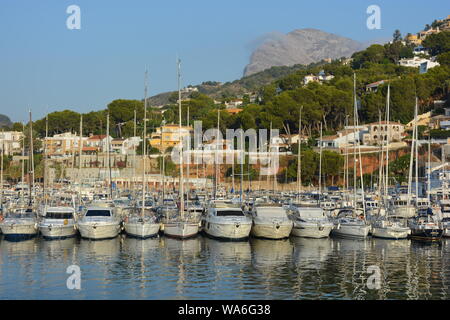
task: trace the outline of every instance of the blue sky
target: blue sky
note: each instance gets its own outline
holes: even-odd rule
[[[315,28],[361,41],[390,37],[397,27],[404,34],[421,30],[425,24],[444,17],[450,14],[450,0],[423,1],[413,0],[378,1],[372,0],[323,0],[317,1],[289,0],[229,0],[225,1],[207,0],[175,1],[130,0],[126,1],[108,0],[1,0],[0,5],[0,113],[8,115],[13,121],[27,120],[27,110],[31,108],[34,119],[41,118],[48,112],[68,108],[80,112],[103,109],[110,101],[120,98],[131,99],[143,97],[143,81],[145,67],[149,70],[150,95],[176,89],[176,70],[175,61],[178,53],[182,61],[183,86],[210,80],[226,82],[240,78],[251,53],[260,38],[273,31],[285,33],[301,28]],[[366,8],[373,3],[381,7],[381,30],[369,30],[366,26]],[[66,28],[67,7],[74,4],[81,8],[81,30],[70,30]]]

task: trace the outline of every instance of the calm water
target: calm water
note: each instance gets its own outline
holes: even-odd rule
[[[163,237],[145,240],[130,239],[123,235],[113,240],[95,241],[72,239],[56,241],[46,241],[40,238],[21,242],[10,242],[0,239],[0,299],[324,299],[449,299],[450,271],[450,240],[445,240],[442,244],[424,245],[407,240],[395,241],[369,238],[363,241],[340,239],[309,239],[293,238],[282,241],[251,239],[246,242],[222,242],[200,236],[192,240],[180,241]],[[66,268],[73,264],[79,265],[81,269],[81,290],[69,290],[66,286],[67,275]],[[378,265],[381,271],[381,290],[371,290],[367,288],[367,266]]]

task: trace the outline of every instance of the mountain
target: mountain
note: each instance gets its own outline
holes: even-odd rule
[[[0,128],[7,128],[12,126],[12,123],[9,117],[5,115],[1,114],[0,115]]]
[[[274,66],[290,66],[298,64],[306,65],[330,58],[334,59],[351,56],[354,52],[364,50],[369,44],[364,44],[354,40],[315,29],[299,29],[286,34],[272,34],[252,53],[249,64],[245,67],[244,76],[248,76]]]

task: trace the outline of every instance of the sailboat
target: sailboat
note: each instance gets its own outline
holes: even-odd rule
[[[179,137],[180,141],[178,146],[180,151],[179,180],[179,201],[178,212],[173,216],[167,215],[163,224],[164,232],[166,236],[183,239],[192,237],[197,235],[199,231],[199,221],[197,221],[190,216],[185,214],[184,188],[183,169],[183,148],[182,125],[181,91],[180,84],[180,59],[177,62],[178,86],[178,94],[179,116]]]
[[[430,205],[425,212],[422,210],[417,213],[416,217],[410,220],[409,226],[411,230],[410,238],[414,240],[423,241],[441,241],[444,231],[434,214],[433,208]],[[418,153],[417,130],[417,124],[418,100],[416,96],[414,125],[412,141],[410,168],[410,175],[409,180],[411,181],[413,158],[415,158],[416,164],[416,179],[415,183],[416,189],[416,199],[418,199]],[[408,201],[411,196],[411,183],[408,185]]]
[[[410,229],[402,223],[402,219],[398,220],[395,219],[395,215],[381,215],[379,210],[378,215],[372,222],[371,227],[371,232],[373,237],[388,239],[406,239],[410,233]],[[386,110],[386,123],[389,124],[390,118],[390,85],[388,85],[387,93]],[[389,173],[388,160],[387,158],[386,163],[386,175],[384,180],[385,186],[384,190],[387,190],[389,178]],[[389,137],[390,134],[387,134],[386,145],[387,152],[386,153],[386,157],[388,158],[389,147],[388,147],[390,142]],[[381,183],[379,188],[381,196]],[[387,194],[384,194],[384,198],[388,196]],[[381,165],[380,167],[380,173],[381,171]]]
[[[361,148],[358,138],[359,161],[361,190],[362,190],[361,198],[363,206],[362,212],[356,209],[357,199],[357,188],[356,165],[356,132],[358,124],[357,99],[356,94],[356,76],[354,73],[354,141],[354,199],[353,208],[340,209],[334,222],[335,227],[332,231],[332,235],[340,237],[362,238],[363,239],[367,237],[370,230],[370,227],[366,221],[365,212],[365,202],[361,154]]]
[[[32,128],[32,120],[31,111],[29,111],[29,120],[30,124],[29,128],[30,132],[29,153],[29,167],[30,169],[28,173],[29,189],[29,200],[27,206],[23,201],[19,205],[8,210],[5,215],[0,224],[0,228],[5,237],[6,240],[19,240],[28,239],[37,235],[38,233],[38,226],[37,215],[33,207],[33,201],[32,196],[34,176],[33,170],[34,166],[33,156],[34,154]]]
[[[126,233],[130,236],[144,239],[156,236],[158,233],[160,228],[160,224],[157,219],[155,215],[147,213],[145,209],[146,198],[145,200],[146,192],[146,159],[147,129],[146,125],[147,119],[147,75],[146,78],[145,90],[144,105],[144,120],[143,143],[143,179],[142,200],[142,204],[140,210],[135,210],[125,217],[123,225]],[[136,121],[133,125],[136,126]]]

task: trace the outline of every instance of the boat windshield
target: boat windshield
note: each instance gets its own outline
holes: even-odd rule
[[[108,217],[111,216],[111,212],[108,210],[88,210],[85,216],[87,217],[100,216],[104,216]]]
[[[72,219],[72,213],[68,212],[48,212],[45,214],[45,218],[50,219]]]
[[[285,210],[284,209],[280,207],[281,208],[257,208],[256,211],[256,215],[262,217],[282,217],[286,216]]]
[[[245,216],[243,212],[240,210],[221,210],[217,211],[217,216]]]
[[[30,219],[34,218],[34,214],[29,212],[10,212],[12,213],[7,213],[6,218],[15,218],[26,219],[24,218]]]

